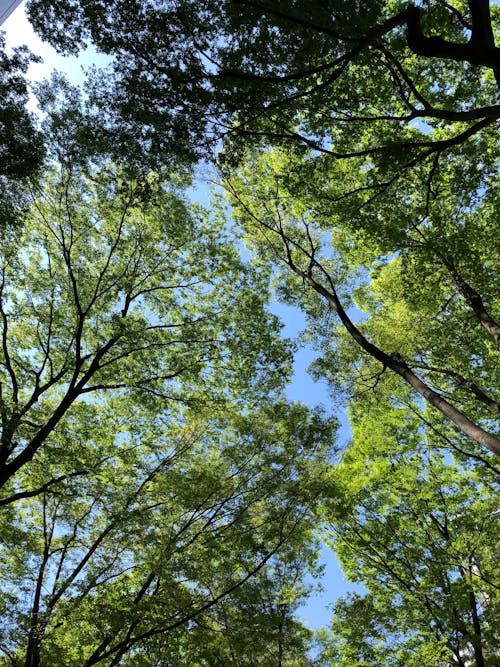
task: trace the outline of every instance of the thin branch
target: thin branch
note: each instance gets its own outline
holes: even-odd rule
[[[21,491],[5,498],[0,498],[0,506],[6,505],[22,499],[34,497],[48,491],[55,485],[70,479],[87,474],[88,474],[89,470],[85,470],[81,471],[78,471],[57,477],[50,480],[41,486],[33,490],[27,491]]]
[[[500,441],[496,436],[480,427],[419,378],[410,368],[404,360],[398,356],[389,354],[367,339],[346,312],[338,296],[330,273],[299,243],[291,239],[280,226],[276,226],[257,217],[241,199],[235,189],[231,189],[232,194],[243,208],[259,225],[278,235],[286,253],[286,262],[291,270],[323,298],[333,309],[337,314],[342,324],[352,339],[366,352],[403,379],[430,404],[456,425],[463,433],[500,457]],[[326,282],[326,286],[311,275],[309,271],[303,269],[296,263],[291,251],[292,247],[298,250],[308,261],[312,263]]]

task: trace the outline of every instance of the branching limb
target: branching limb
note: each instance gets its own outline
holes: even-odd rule
[[[412,367],[415,367],[434,373],[442,374],[452,378],[458,383],[458,385],[466,388],[481,402],[488,406],[493,412],[500,412],[500,402],[493,399],[475,383],[461,374],[450,369],[445,369],[432,366],[424,363],[412,362]]]
[[[241,199],[236,190],[230,189],[232,194],[243,208],[258,225],[278,235],[280,239],[285,252],[285,261],[291,270],[323,298],[337,314],[342,324],[350,336],[364,351],[403,379],[430,404],[456,425],[463,433],[482,446],[492,451],[495,455],[500,456],[500,439],[471,420],[436,391],[430,387],[412,371],[406,362],[398,356],[389,354],[370,341],[366,337],[354,323],[347,313],[338,295],[331,275],[318,260],[311,256],[310,252],[299,243],[288,236],[282,225],[277,226],[255,215]],[[313,265],[325,282],[321,282],[311,274],[309,270],[301,268],[294,258],[292,248],[300,252],[301,256]]]
[[[463,277],[453,263],[447,260],[443,260],[460,293],[474,313],[483,327],[495,341],[498,349],[500,349],[500,326],[487,310],[482,298],[480,294],[472,288],[468,282]]]
[[[0,506],[7,505],[22,499],[36,497],[50,490],[56,485],[69,479],[88,474],[87,469],[82,471],[79,471],[53,478],[38,488],[28,491],[21,491],[7,497],[0,499]]]

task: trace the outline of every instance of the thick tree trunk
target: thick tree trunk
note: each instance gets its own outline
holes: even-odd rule
[[[425,57],[469,62],[471,65],[487,67],[493,70],[497,83],[500,88],[500,49],[495,45],[488,0],[468,0],[469,7],[472,19],[472,26],[471,37],[468,43],[458,42],[450,42],[438,36],[426,37],[423,32],[421,22],[421,8],[411,5],[404,13],[406,21],[408,46],[416,54]]]

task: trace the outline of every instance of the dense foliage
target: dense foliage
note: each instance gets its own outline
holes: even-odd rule
[[[90,41],[110,59],[107,69],[91,71],[83,94],[57,75],[39,87],[50,166],[36,183],[17,174],[24,224],[9,229],[2,242],[0,321],[2,335],[1,468],[4,561],[0,665],[52,665],[286,665],[498,667],[498,507],[500,304],[498,224],[498,143],[500,51],[495,42],[499,8],[486,0],[325,2],[232,0],[203,3],[192,0],[138,1],[30,0],[28,9],[35,29],[62,53],[75,53]],[[278,298],[305,311],[305,338],[317,353],[312,372],[329,386],[335,405],[347,405],[353,439],[335,460],[332,456],[333,420],[284,399],[282,391],[290,373],[291,350],[267,308],[272,285]],[[314,529],[336,549],[347,576],[367,591],[336,602],[331,628],[319,632],[317,658],[308,655],[310,634],[294,614],[317,562]],[[210,214],[185,202],[183,170],[216,152],[219,174],[232,208],[233,224],[218,204]],[[249,264],[240,259],[242,239],[252,255]],[[13,201],[12,178],[4,201]]]
[[[500,113],[496,100],[500,52],[493,39],[498,8],[485,0],[453,1],[435,0],[419,6],[401,0],[302,2],[288,0],[272,3],[243,0],[201,3],[191,0],[143,1],[98,3],[87,0],[30,1],[28,7],[33,25],[44,38],[64,53],[75,53],[90,41],[111,58],[110,75],[88,81],[93,103],[102,106],[101,131],[111,122],[118,145],[123,141],[127,154],[140,143],[147,154],[195,157],[221,135],[263,137],[273,140],[307,145],[334,157],[354,158],[357,162],[374,161],[385,171],[406,173],[417,161],[445,153],[494,124]],[[445,130],[442,136],[429,136],[421,129],[427,124]]]
[[[24,211],[23,190],[23,183],[27,177],[32,176],[41,168],[45,154],[44,139],[32,114],[28,111],[29,87],[25,75],[30,62],[37,60],[36,56],[29,53],[27,49],[22,47],[9,52],[6,47],[4,33],[0,31],[0,227],[4,228],[19,223]]]
[[[266,280],[242,262],[235,242],[224,231],[225,220],[187,203],[182,196],[182,180],[177,177],[165,184],[152,174],[145,182],[130,181],[113,166],[90,173],[62,164],[33,186],[31,208],[23,227],[5,235],[2,244],[0,311],[2,334],[1,400],[2,564],[2,664],[50,665],[147,664],[186,664],[198,657],[190,643],[179,642],[179,627],[200,636],[198,652],[202,651],[206,626],[216,633],[228,614],[240,614],[239,605],[256,609],[255,632],[264,653],[303,654],[307,634],[292,618],[290,609],[301,594],[299,582],[317,557],[310,521],[320,493],[324,464],[332,453],[334,422],[297,404],[288,406],[280,393],[288,373],[289,346],[279,338],[279,321],[266,311]],[[213,654],[251,649],[237,648],[241,640],[227,636],[228,647],[212,645]],[[226,613],[211,608],[229,601],[233,601]],[[283,635],[289,625],[296,628],[292,638]]]
[[[0,33],[0,150],[0,175],[2,186],[5,177],[18,179],[34,173],[40,166],[44,155],[43,136],[38,132],[34,119],[26,108],[29,94],[27,81],[24,76],[31,61],[37,61],[36,57],[29,53],[26,48],[18,48],[9,54],[6,50],[4,33]]]
[[[263,197],[270,199],[277,187],[308,211],[314,222],[329,231],[343,228],[348,246],[370,246],[370,251],[349,261],[367,266],[408,250],[424,264],[418,283],[441,270],[498,348],[500,326],[488,303],[496,293],[494,274],[485,286],[476,279],[469,218],[495,215],[496,125],[500,110],[497,104],[500,51],[495,45],[494,30],[497,7],[480,0],[451,4],[439,1],[424,9],[402,2],[306,3],[283,2],[276,6],[250,0],[203,4],[188,1],[103,4],[61,1],[48,8],[43,0],[30,2],[32,20],[42,35],[63,51],[75,51],[90,40],[111,57],[110,75],[104,80],[95,75],[90,90],[92,104],[104,111],[115,138],[127,133],[130,160],[135,147],[163,160],[173,150],[184,159],[195,159],[207,142],[227,137],[222,166],[226,171],[244,158],[248,137],[253,145],[283,146],[294,168]],[[430,355],[421,374],[399,351],[375,344],[344,318],[346,307],[328,281],[333,276],[318,263],[315,242],[303,249],[303,262],[287,256],[289,267],[307,282],[337,311],[354,341],[373,358],[400,377],[457,426],[469,438],[500,455],[500,443],[494,430],[445,397],[429,368],[441,370],[463,390],[469,382],[476,400],[496,406],[498,401],[473,373],[446,364],[444,368]],[[491,260],[479,260],[484,275]],[[276,216],[260,221],[272,228]]]
[[[406,665],[497,665],[499,658],[498,617],[499,613],[498,578],[495,568],[499,532],[498,489],[499,468],[473,460],[461,465],[452,462],[440,432],[423,426],[419,415],[380,397],[367,411],[366,402],[352,410],[353,442],[333,474],[337,496],[326,508],[325,517],[330,523],[329,539],[335,546],[345,572],[351,580],[362,582],[367,589],[366,596],[354,595],[336,602],[330,631],[322,633],[323,656],[328,664],[343,666],[360,665],[384,665],[402,667]]]

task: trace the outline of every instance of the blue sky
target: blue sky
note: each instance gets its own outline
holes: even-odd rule
[[[21,0],[0,0],[0,25],[16,8],[20,4]]]
[[[27,43],[31,51],[43,58],[43,63],[30,65],[29,76],[35,82],[48,77],[53,68],[63,72],[74,82],[78,84],[83,78],[83,68],[104,59],[90,48],[80,57],[62,57],[35,35],[25,16],[23,3],[7,19],[1,27],[6,33],[7,44],[12,47]],[[325,566],[325,573],[322,583],[324,592],[313,596],[301,610],[300,617],[312,628],[317,628],[327,625],[330,614],[329,608],[336,598],[348,591],[362,591],[361,587],[346,582],[331,550],[324,546],[322,550],[322,560]],[[330,410],[334,407],[325,385],[313,381],[306,371],[314,356],[314,352],[307,348],[301,348],[296,354],[293,381],[287,392],[291,399],[301,401],[312,406],[321,404]],[[284,336],[295,337],[305,325],[302,313],[296,309],[275,303],[271,308],[284,322]],[[342,423],[339,435],[341,444],[345,442],[349,436],[345,415],[337,414]],[[207,184],[200,183],[194,191],[199,199],[206,203]],[[11,2],[7,0],[0,0],[0,16]],[[36,105],[34,101],[30,103],[32,111],[36,111]]]

